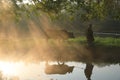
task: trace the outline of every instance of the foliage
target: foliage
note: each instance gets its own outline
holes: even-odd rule
[[[62,13],[63,10],[65,13],[69,13],[71,14],[68,16],[72,16],[72,17],[76,15],[76,13],[78,13],[77,15],[82,19],[80,20],[87,21],[95,19],[102,19],[109,18],[117,20],[119,20],[120,18],[119,19],[120,14],[119,16],[120,12],[120,4],[118,0],[109,0],[111,1],[105,0],[43,0],[39,1],[37,0],[35,1],[36,7],[36,8],[46,12],[49,13],[50,17],[53,13],[55,18],[55,16],[60,16],[58,15]]]
[[[60,14],[69,14],[66,16],[69,16],[69,19],[73,20],[75,17],[75,16],[79,17],[82,21],[89,21],[94,20],[109,19],[120,20],[120,1],[118,0],[29,0],[29,2],[28,3],[24,3],[23,4],[24,0],[10,0],[13,4],[13,11],[16,16],[16,19],[21,19],[21,15],[26,15],[23,17],[31,17],[33,13],[34,14],[38,16],[39,16],[39,13],[40,15],[42,11],[48,14],[51,18],[52,19],[57,19],[63,16],[63,15]],[[6,1],[7,3],[7,0]]]

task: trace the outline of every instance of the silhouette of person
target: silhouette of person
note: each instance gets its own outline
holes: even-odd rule
[[[88,63],[87,62],[86,67],[84,71],[85,75],[87,79],[87,80],[91,80],[92,71],[94,66],[90,63]]]
[[[92,28],[92,24],[89,24],[89,27],[87,29],[86,36],[87,42],[89,46],[93,45],[94,41],[93,31]]]

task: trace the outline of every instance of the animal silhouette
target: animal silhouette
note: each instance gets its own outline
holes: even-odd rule
[[[61,74],[72,73],[74,66],[69,66],[65,64],[55,64],[51,65],[47,63],[46,64],[45,73],[48,74]]]

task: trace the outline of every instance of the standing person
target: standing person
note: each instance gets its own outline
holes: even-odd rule
[[[89,24],[89,26],[87,30],[86,35],[87,42],[89,46],[93,45],[94,41],[93,31],[92,28],[92,24]]]

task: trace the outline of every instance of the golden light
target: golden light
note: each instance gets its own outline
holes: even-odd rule
[[[18,72],[17,73],[18,69],[17,71],[17,65],[11,62],[0,62],[0,71],[1,71],[3,75],[8,76],[16,76]]]
[[[1,0],[1,7],[5,10],[6,10],[10,9],[12,4],[10,0],[9,1],[7,0]]]

